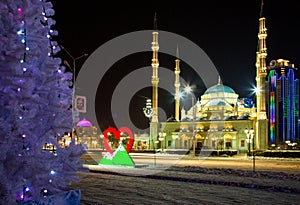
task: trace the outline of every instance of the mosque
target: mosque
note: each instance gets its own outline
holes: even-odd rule
[[[260,17],[259,22],[258,43],[256,55],[256,98],[255,105],[252,99],[246,98],[239,98],[239,95],[233,89],[228,86],[223,84],[220,78],[216,79],[216,84],[208,88],[200,98],[195,102],[194,97],[192,106],[189,110],[180,109],[180,60],[176,58],[174,73],[175,101],[174,118],[170,118],[165,122],[159,122],[158,103],[159,67],[159,61],[158,57],[159,45],[158,41],[159,33],[156,29],[152,32],[153,38],[151,46],[153,52],[152,59],[152,74],[151,78],[152,88],[150,133],[135,134],[135,143],[132,150],[142,149],[143,150],[153,149],[172,150],[189,150],[195,153],[200,150],[234,151],[237,153],[249,153],[254,151],[263,151],[270,149],[300,148],[300,140],[299,133],[300,129],[299,112],[299,80],[294,78],[294,71],[297,69],[288,60],[280,59],[271,61],[268,66],[266,62],[267,52],[266,41],[267,35],[266,22],[266,18]],[[96,127],[85,119],[81,120],[74,129],[79,137],[79,141],[85,142],[89,149],[103,149],[103,136]]]
[[[180,60],[176,58],[174,71],[175,101],[175,117],[164,122],[158,122],[158,85],[159,81],[158,70],[159,65],[158,52],[159,48],[158,39],[159,34],[157,30],[153,30],[152,52],[153,50],[152,67],[152,118],[150,124],[150,142],[149,146],[153,148],[170,149],[188,149],[195,153],[196,150],[229,150],[241,153],[256,151],[263,151],[269,149],[275,149],[294,148],[299,147],[299,80],[294,78],[294,71],[296,68],[287,60],[282,59],[274,60],[267,66],[266,60],[267,54],[266,40],[267,36],[266,22],[266,18],[260,17],[259,21],[258,44],[258,49],[256,53],[256,101],[255,106],[251,99],[245,98],[239,98],[239,95],[230,87],[222,84],[221,79],[216,80],[216,84],[205,91],[200,100],[192,103],[192,107],[188,110],[181,109],[181,117],[179,117],[180,110],[180,83],[179,79],[180,71]]]

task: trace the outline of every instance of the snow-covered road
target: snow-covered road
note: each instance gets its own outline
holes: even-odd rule
[[[114,168],[107,168],[95,165],[90,165],[90,173],[79,173],[81,181],[72,184],[73,188],[81,189],[82,193],[81,202],[82,205],[112,204],[296,204],[300,204],[300,175],[296,174],[288,174],[277,172],[257,172],[254,174],[250,171],[243,170],[206,168],[186,166],[184,167],[166,167],[162,166],[138,168]]]

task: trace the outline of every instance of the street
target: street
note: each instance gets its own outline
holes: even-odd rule
[[[254,164],[252,157],[243,156],[227,157],[195,157],[188,155],[181,155],[159,154],[161,153],[153,154],[145,154],[129,153],[136,165],[143,165],[156,166],[160,165],[169,166],[194,166],[210,168],[221,168],[234,169],[249,170],[253,170],[253,165],[255,165],[255,171],[269,171],[282,172],[292,174],[300,174],[300,158],[273,158],[255,157]],[[98,153],[88,153],[83,159],[89,164],[96,164],[102,157],[102,155]]]

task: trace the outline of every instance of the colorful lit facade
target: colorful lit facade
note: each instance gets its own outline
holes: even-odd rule
[[[299,80],[295,79],[294,70],[295,70],[294,65],[290,64],[288,60],[279,59],[271,61],[270,68],[267,79],[266,83],[268,100],[267,99],[267,104],[269,119],[269,128],[270,132],[269,137],[269,147],[276,147],[284,145],[296,145],[296,143],[299,143]]]

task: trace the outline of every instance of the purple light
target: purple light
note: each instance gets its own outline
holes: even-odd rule
[[[92,127],[93,126],[92,123],[84,118],[83,120],[79,121],[76,125],[76,126],[81,127]]]
[[[22,14],[22,8],[18,8],[18,18],[20,18]]]

